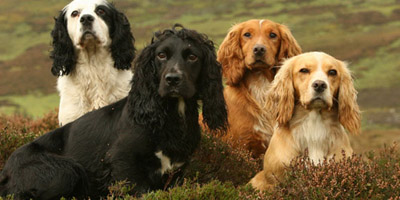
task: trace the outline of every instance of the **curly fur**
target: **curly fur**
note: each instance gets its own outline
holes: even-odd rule
[[[307,156],[316,164],[321,163],[325,158],[339,160],[343,157],[351,156],[353,152],[346,129],[351,133],[356,134],[360,133],[360,111],[356,100],[357,92],[354,87],[350,71],[345,63],[336,59],[331,56],[321,52],[309,52],[291,58],[286,61],[276,76],[268,92],[266,108],[272,112],[274,119],[278,122],[271,139],[270,145],[265,154],[263,171],[259,172],[250,182],[253,187],[260,190],[273,190],[275,184],[279,182],[285,169],[296,156],[303,155],[307,149]],[[324,90],[316,90],[315,82],[323,82],[327,85]],[[335,70],[333,74],[328,72]]]
[[[135,64],[131,90],[128,97],[110,105],[88,113],[75,121],[48,133],[16,150],[10,157],[0,175],[0,196],[13,193],[16,199],[53,199],[63,197],[70,198],[74,196],[80,198],[99,198],[107,194],[107,187],[115,181],[127,180],[131,184],[135,184],[134,193],[138,194],[152,190],[165,188],[169,183],[175,183],[178,177],[182,175],[182,169],[188,162],[190,157],[200,142],[200,128],[198,122],[198,100],[203,101],[204,122],[215,131],[224,132],[227,128],[227,117],[224,99],[222,93],[222,78],[220,66],[216,60],[215,51],[212,43],[206,36],[182,27],[178,30],[177,25],[170,29],[157,33],[152,43],[142,51]],[[158,46],[168,42],[173,37],[175,46],[191,43],[193,48],[202,52],[198,57],[200,72],[197,77],[190,77],[197,80],[194,95],[186,98],[170,96],[161,96],[158,91],[161,80],[165,77],[159,75],[162,69],[155,61],[156,57],[154,51]],[[186,112],[182,115],[179,111],[180,98],[184,101]]]
[[[57,87],[61,98],[60,102],[59,119],[60,125],[64,125],[76,119],[89,111],[99,108],[114,102],[126,96],[129,91],[132,74],[130,70],[132,62],[135,56],[134,39],[130,31],[130,25],[124,14],[119,11],[111,4],[103,0],[74,0],[63,9],[55,20],[54,28],[51,33],[53,39],[52,43],[53,49],[50,53],[50,57],[53,61],[51,72],[58,77]],[[93,31],[96,42],[84,42],[84,31]],[[84,25],[81,20],[84,15],[89,15],[93,16],[94,20],[89,28]],[[81,13],[75,17],[70,16],[73,11],[80,11]],[[95,12],[99,8],[104,10],[105,14],[101,15]]]
[[[218,51],[218,61],[221,62],[222,67],[227,86],[225,87],[224,94],[227,103],[228,111],[228,119],[230,127],[227,133],[223,138],[228,141],[232,142],[236,145],[240,145],[251,151],[255,157],[259,157],[267,148],[273,131],[272,129],[273,123],[270,116],[269,110],[263,109],[264,104],[269,101],[266,98],[266,93],[271,82],[274,78],[276,71],[284,60],[301,53],[300,47],[288,28],[284,25],[273,22],[269,20],[251,20],[237,24],[232,27],[222,43]],[[265,47],[265,51],[264,55],[257,57],[254,53],[255,46],[261,46]],[[272,32],[277,37],[269,37]],[[246,33],[252,36],[246,37]]]

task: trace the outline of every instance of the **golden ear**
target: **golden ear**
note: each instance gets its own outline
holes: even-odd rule
[[[341,81],[338,94],[339,120],[342,125],[350,132],[354,134],[360,133],[361,121],[360,111],[357,102],[357,92],[354,87],[352,78],[351,73],[348,69],[345,63],[341,62]]]
[[[293,59],[291,59],[286,61],[280,69],[275,77],[274,81],[272,83],[267,95],[266,105],[266,109],[272,113],[272,115],[280,125],[286,125],[292,117],[293,113],[294,105],[295,102],[292,72]]]
[[[280,62],[287,58],[289,58],[297,55],[302,53],[302,49],[301,48],[295,39],[288,27],[284,25],[279,24],[279,29],[281,37],[281,42],[280,49],[278,55],[278,61]]]
[[[245,71],[244,55],[243,55],[240,43],[240,34],[241,28],[240,24],[231,28],[230,32],[229,32],[220,46],[217,55],[217,60],[222,64],[223,75],[226,79],[226,84],[231,85],[235,85],[239,83],[243,76]]]

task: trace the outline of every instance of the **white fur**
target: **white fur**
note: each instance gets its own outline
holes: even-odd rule
[[[258,79],[258,80],[252,82],[249,87],[251,94],[251,95],[260,108],[260,113],[258,117],[258,124],[254,124],[253,129],[257,132],[261,132],[264,134],[260,136],[262,137],[264,141],[269,141],[273,128],[269,125],[271,124],[268,117],[269,115],[265,109],[261,109],[264,107],[266,99],[264,98],[267,96],[267,92],[270,86],[270,83],[268,79],[260,75]],[[264,144],[263,142],[263,146],[265,146]]]
[[[71,122],[88,112],[102,107],[117,101],[127,96],[130,89],[130,81],[133,75],[130,70],[119,70],[114,68],[114,64],[109,47],[111,43],[108,27],[104,21],[94,13],[95,5],[103,4],[106,5],[104,0],[75,0],[65,7],[64,10],[66,13],[68,32],[75,47],[75,52],[77,56],[77,62],[73,71],[68,75],[58,77],[57,88],[60,95],[59,118],[59,124],[64,125]],[[83,14],[91,14],[95,19],[93,22],[93,29],[100,43],[97,43],[84,48],[79,45],[79,41],[82,34],[79,19]],[[71,13],[76,10],[82,13],[79,17],[71,18]]]
[[[106,0],[74,0],[63,9],[66,13],[65,16],[67,19],[67,27],[69,35],[72,41],[76,48],[80,49],[82,48],[79,44],[82,34],[83,34],[82,29],[82,25],[80,22],[81,17],[88,14],[94,17],[94,20],[92,26],[97,38],[103,47],[110,45],[111,41],[108,32],[108,27],[104,21],[95,13],[95,9],[97,5],[107,5]],[[70,16],[74,11],[78,11],[79,15],[75,17]]]
[[[331,119],[329,118],[324,119],[321,115],[319,110],[311,110],[305,117],[301,119],[300,125],[296,126],[292,131],[292,134],[299,150],[303,152],[308,148],[308,153],[311,160],[316,164],[321,162],[324,158],[328,156],[329,150],[330,145],[334,137],[330,133],[330,129]]]
[[[185,163],[174,163],[172,164],[169,157],[165,156],[162,152],[163,151],[159,151],[155,153],[156,157],[158,157],[160,159],[161,165],[161,169],[160,167],[159,171],[162,175],[171,171],[176,168],[182,167],[181,166]]]
[[[181,97],[179,97],[178,110],[179,115],[182,117],[186,116],[185,115],[185,103],[183,98]]]

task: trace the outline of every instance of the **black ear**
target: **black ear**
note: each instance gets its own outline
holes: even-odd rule
[[[143,49],[139,56],[135,62],[134,69],[134,75],[132,81],[132,87],[130,93],[128,97],[130,118],[137,124],[146,126],[150,125],[155,128],[161,127],[164,123],[163,119],[166,119],[167,114],[162,112],[166,109],[162,109],[162,99],[157,91],[159,83],[158,70],[154,62],[155,55],[154,51],[155,49],[154,45],[150,45]]]
[[[199,87],[200,91],[200,97],[203,102],[203,123],[212,131],[223,133],[226,131],[228,123],[227,122],[227,113],[225,101],[223,93],[222,76],[222,72],[221,65],[217,62],[215,53],[215,49],[213,44],[209,39],[203,46],[203,55],[205,55],[205,62],[203,63],[201,82]]]
[[[51,33],[52,39],[52,45],[53,49],[50,53],[50,58],[53,59],[53,63],[51,71],[53,75],[58,76],[68,75],[74,68],[76,63],[76,59],[73,44],[69,36],[66,25],[65,12],[62,11],[57,19],[55,17],[55,24],[53,29]]]
[[[135,40],[131,32],[130,25],[129,21],[124,14],[116,10],[115,9],[114,22],[114,28],[110,35],[112,40],[111,47],[112,57],[115,62],[114,67],[122,70],[126,70],[131,68],[131,64],[135,56],[135,51],[134,44]]]

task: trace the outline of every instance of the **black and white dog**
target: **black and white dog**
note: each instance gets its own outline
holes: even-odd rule
[[[127,96],[130,88],[130,82],[132,77],[131,64],[135,56],[134,39],[130,30],[130,25],[126,17],[121,12],[117,11],[113,5],[104,0],[74,0],[61,11],[60,16],[56,19],[54,28],[52,32],[53,44],[53,50],[50,56],[54,62],[51,70],[54,75],[59,77],[57,87],[60,94],[59,119],[60,125],[64,125],[74,120],[88,112],[113,103]]]
[[[170,176],[171,172],[184,166],[200,142],[200,130],[198,122],[198,100],[202,100],[203,121],[211,130],[224,132],[227,128],[227,113],[224,99],[220,64],[216,61],[214,45],[206,36],[176,25],[171,29],[157,32],[151,43],[141,53],[135,64],[132,86],[128,97],[110,105],[88,113],[75,121],[42,136],[34,141],[19,148],[10,157],[0,175],[0,196],[13,193],[17,199],[50,199],[63,197],[87,197],[96,198],[106,194],[108,186],[117,180],[127,180],[131,184],[136,184],[134,191],[140,193],[155,189],[161,189],[172,180]]]

